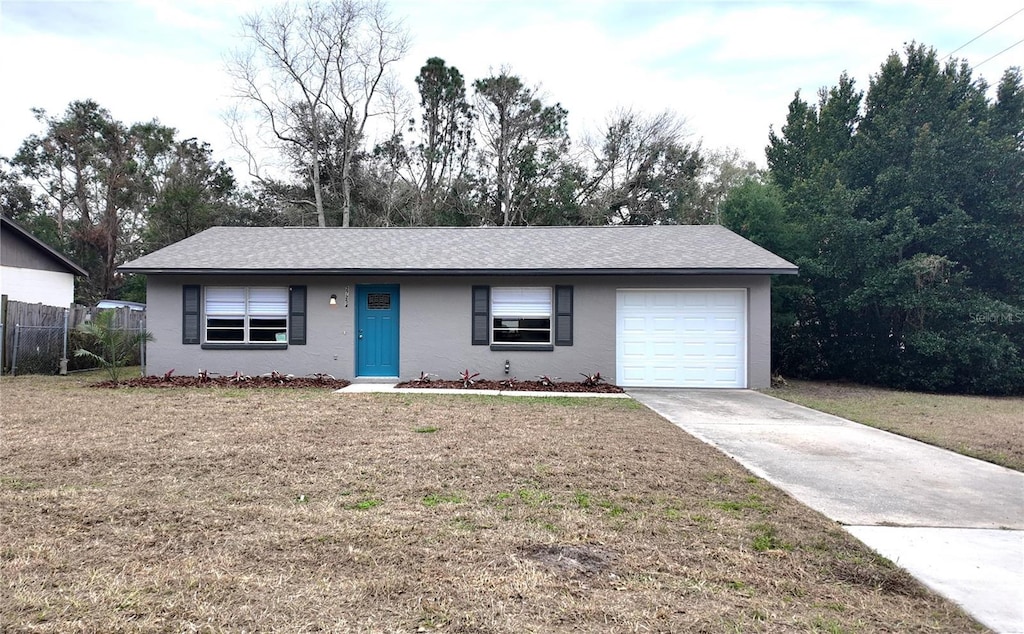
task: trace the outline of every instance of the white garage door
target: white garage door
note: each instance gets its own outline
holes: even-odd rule
[[[617,292],[616,382],[621,386],[746,388],[746,290],[621,290]]]

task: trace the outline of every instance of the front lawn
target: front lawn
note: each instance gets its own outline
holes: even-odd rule
[[[1024,397],[986,397],[916,393],[848,384],[789,380],[786,386],[765,391],[765,393],[809,407],[1020,471],[1024,471]]]
[[[0,623],[6,631],[171,631],[556,632],[594,631],[731,632],[962,632],[982,629],[949,602],[925,590],[910,575],[872,554],[837,526],[630,400],[419,395],[341,395],[319,390],[95,389],[72,377],[15,377],[1,380],[0,481]]]

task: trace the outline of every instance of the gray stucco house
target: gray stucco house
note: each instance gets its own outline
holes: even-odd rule
[[[147,371],[242,373],[286,372],[301,375],[320,372],[357,380],[412,378],[426,371],[448,379],[467,368],[486,378],[554,376],[575,380],[581,372],[597,372],[621,386],[762,387],[770,383],[770,275],[797,273],[796,266],[720,226],[608,226],[604,227],[255,228],[215,227],[121,266],[121,271],[148,275],[148,327],[156,338],[147,348]]]

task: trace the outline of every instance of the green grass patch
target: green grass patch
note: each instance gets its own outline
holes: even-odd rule
[[[589,509],[591,505],[590,496],[587,492],[578,491],[573,494],[573,501],[578,508],[583,509]]]
[[[764,502],[761,497],[755,494],[752,494],[741,500],[715,500],[707,502],[710,506],[735,514],[740,514],[744,511],[751,510],[763,513],[769,513],[772,509]]]
[[[416,433],[425,434],[434,433],[440,430],[439,428],[434,426],[421,426],[423,427],[418,427],[413,430]]]
[[[480,527],[475,521],[468,517],[460,516],[451,520],[450,525],[456,529],[466,531],[474,531],[479,529]]]
[[[5,476],[0,476],[0,489],[6,489],[16,491],[24,491],[36,489],[42,486],[41,484],[31,481],[15,477]]]
[[[550,502],[552,498],[551,494],[541,490],[532,488],[522,488],[517,491],[517,495],[520,500],[526,504],[532,506],[538,506]]]
[[[345,508],[351,510],[368,510],[380,506],[383,502],[377,499],[369,498],[345,505]]]
[[[618,517],[624,514],[627,510],[623,507],[618,505],[611,501],[605,500],[598,503],[598,506],[606,510],[609,517]]]
[[[765,523],[752,525],[751,528],[755,534],[752,544],[755,551],[762,552],[773,550],[792,550],[792,546],[781,541],[777,534],[777,530],[773,525]]]
[[[443,504],[456,504],[464,502],[465,498],[456,494],[429,494],[422,499],[423,504],[428,507],[434,507]]]

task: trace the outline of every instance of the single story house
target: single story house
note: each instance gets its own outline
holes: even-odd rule
[[[5,216],[0,216],[0,293],[10,300],[32,304],[40,303],[45,305],[66,308],[74,302],[74,276],[89,276],[86,271],[63,254],[41,241],[18,223]]]
[[[770,383],[770,275],[797,273],[792,264],[721,226],[607,226],[599,227],[442,227],[386,228],[215,227],[121,266],[120,271],[147,275],[148,328],[156,338],[147,348],[147,372],[156,374],[175,369],[180,372],[328,374],[358,380],[409,379],[425,372],[452,379],[464,368],[488,378],[549,376],[578,381],[580,373],[598,373],[621,386],[762,387]]]

